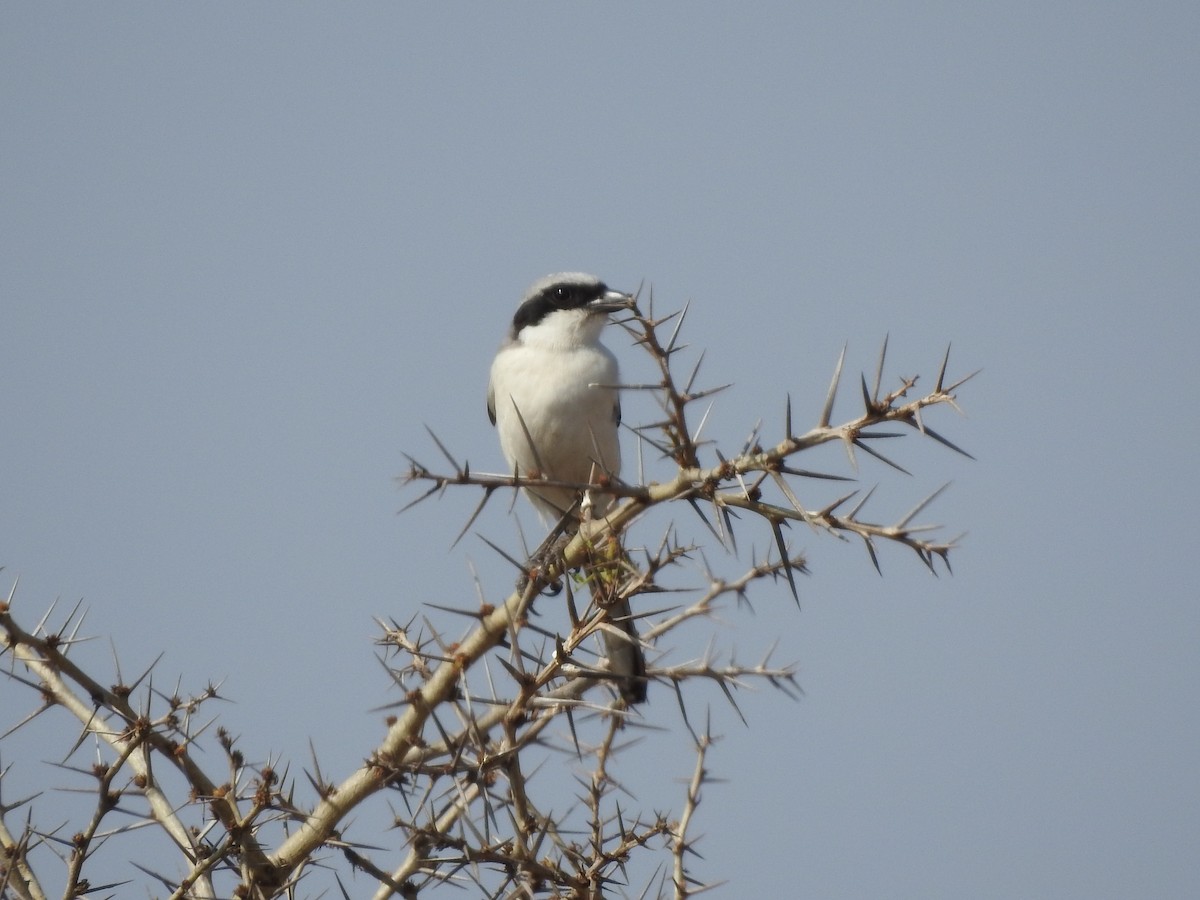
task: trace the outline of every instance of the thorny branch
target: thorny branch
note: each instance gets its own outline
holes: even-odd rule
[[[937,489],[907,514],[889,525],[859,518],[874,489],[845,512],[839,512],[860,494],[854,491],[821,508],[805,508],[786,476],[847,480],[844,476],[817,473],[790,466],[789,459],[826,443],[841,442],[854,469],[858,470],[857,449],[908,475],[907,471],[871,446],[869,442],[901,437],[899,432],[877,430],[884,425],[904,425],[967,457],[971,456],[924,423],[924,410],[944,404],[961,413],[955,392],[977,372],[947,384],[948,348],[943,358],[933,389],[923,395],[912,397],[918,378],[906,376],[894,390],[883,392],[881,385],[887,350],[886,340],[881,351],[872,389],[861,379],[863,410],[858,416],[833,426],[829,423],[843,373],[845,349],[839,358],[818,423],[800,435],[794,432],[790,397],[784,413],[784,437],[772,446],[763,448],[756,429],[739,453],[728,458],[715,449],[716,465],[701,465],[699,436],[688,429],[687,406],[724,388],[692,391],[699,362],[682,388],[672,375],[671,360],[682,348],[677,342],[680,314],[657,319],[636,309],[627,327],[654,358],[664,375],[660,384],[626,387],[656,390],[665,418],[636,430],[640,438],[678,466],[672,478],[643,485],[612,481],[602,487],[622,502],[582,537],[585,544],[627,530],[647,509],[669,502],[688,502],[722,544],[733,548],[732,510],[755,514],[769,526],[782,561],[789,557],[779,526],[797,520],[840,537],[854,535],[863,541],[877,570],[876,542],[882,539],[910,548],[933,572],[935,557],[947,564],[957,539],[941,540],[925,537],[935,526],[911,524],[914,517],[926,508],[947,486]],[[449,475],[434,472],[411,458],[406,482],[424,482],[430,485],[410,506],[453,486],[474,485],[485,490],[464,534],[497,489],[550,485],[582,491],[595,486],[527,477],[517,473],[501,475],[472,472],[468,465],[460,465],[441,447],[456,471]],[[801,567],[786,565],[779,567],[796,595],[793,573]],[[764,499],[768,481],[780,493],[779,503]],[[673,333],[664,341],[658,331],[674,321]],[[650,435],[654,429],[661,432],[661,440]],[[712,520],[702,510],[711,507]]]
[[[8,731],[23,728],[52,708],[70,712],[81,728],[67,760],[89,743],[97,749],[94,764],[63,768],[92,779],[93,810],[69,839],[34,824],[35,796],[8,803],[0,791],[0,897],[47,897],[38,866],[61,861],[68,896],[117,887],[91,884],[84,875],[100,848],[140,827],[155,826],[168,835],[180,854],[174,866],[132,864],[176,898],[291,896],[311,873],[343,861],[353,875],[370,878],[376,897],[416,897],[446,886],[471,886],[484,896],[601,898],[627,882],[635,855],[665,852],[671,862],[638,895],[688,897],[712,887],[688,869],[697,854],[691,830],[708,776],[712,727],[693,728],[689,707],[693,684],[715,683],[740,717],[734,693],[757,682],[796,696],[794,667],[771,663],[772,651],[748,666],[709,646],[686,662],[666,663],[667,642],[687,623],[711,618],[724,600],[742,601],[764,580],[782,580],[798,603],[797,575],[807,572],[807,557],[789,547],[784,530],[800,522],[821,533],[862,542],[877,570],[881,543],[907,547],[935,574],[957,544],[916,521],[944,487],[889,523],[864,516],[871,493],[851,492],[828,504],[802,502],[801,479],[850,479],[799,468],[797,457],[823,444],[841,443],[855,472],[860,451],[903,473],[878,447],[910,430],[967,455],[924,421],[931,407],[957,407],[956,391],[971,377],[947,380],[948,350],[931,390],[919,393],[915,376],[883,389],[886,340],[871,382],[860,377],[861,411],[836,425],[831,420],[846,357],[843,349],[816,424],[796,431],[788,398],[778,441],[765,443],[758,429],[732,454],[700,439],[712,406],[693,424],[692,406],[724,389],[696,387],[702,357],[677,378],[681,326],[688,310],[656,319],[651,296],[645,313],[637,306],[624,326],[652,359],[660,380],[623,388],[652,392],[663,415],[633,430],[669,470],[664,478],[639,485],[611,479],[599,485],[549,484],[610,493],[618,501],[551,554],[511,560],[523,573],[517,589],[491,603],[483,586],[474,605],[429,607],[465,625],[457,641],[428,618],[381,622],[381,665],[402,696],[387,722],[387,734],[359,768],[337,783],[325,777],[315,759],[303,782],[272,760],[251,766],[229,733],[215,732],[229,772],[210,777],[192,752],[212,723],[198,714],[220,696],[212,684],[192,697],[155,691],[149,675],[107,687],[70,657],[83,619],[76,608],[56,630],[48,625],[54,607],[33,629],[23,629],[12,612],[15,590],[0,606],[0,656],[9,655],[8,680],[39,695],[42,704]],[[618,700],[594,637],[612,626],[607,610],[575,589],[600,573],[617,587],[615,596],[632,601],[652,680],[672,691],[697,755],[678,820],[634,812],[612,766],[633,748],[623,740],[642,720]],[[770,549],[733,578],[716,573],[699,543],[681,542],[672,524],[653,546],[638,547],[631,537],[650,509],[684,503],[723,549],[738,555],[737,531],[758,523]],[[452,471],[440,474],[413,460],[403,481],[427,486],[409,506],[453,488],[483,490],[478,505],[459,535],[466,534],[494,494],[549,483],[518,474],[475,473],[430,432]],[[369,798],[380,795],[391,801],[394,839],[351,840],[348,834]],[[541,626],[531,614],[539,595],[558,586],[570,627]],[[577,792],[572,800],[554,787],[549,759],[571,759]],[[172,800],[164,770],[183,780],[190,795]],[[102,830],[109,815],[134,815],[134,824]],[[699,569],[698,585],[677,584],[677,572]],[[314,796],[309,804],[295,798],[305,782]],[[620,541],[621,554],[597,552]],[[0,789],[11,771],[0,767]]]
[[[713,886],[697,882],[688,872],[685,860],[693,852],[692,843],[688,838],[688,829],[700,803],[702,786],[707,780],[707,773],[705,767],[707,752],[714,740],[707,728],[705,734],[696,740],[696,762],[694,772],[689,784],[684,808],[679,821],[673,830],[671,843],[674,862],[673,871],[674,896],[679,900],[683,900],[693,894],[708,889]]]

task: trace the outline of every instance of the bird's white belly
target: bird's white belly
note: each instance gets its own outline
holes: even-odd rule
[[[509,465],[524,474],[538,474],[553,481],[594,482],[605,474],[620,472],[620,453],[615,410],[618,396],[614,388],[588,385],[614,385],[619,377],[615,358],[603,347],[576,348],[567,352],[517,346],[506,349],[506,364],[501,372],[492,371],[493,398],[502,449]],[[575,500],[573,492],[544,489],[532,498],[540,512],[552,518]]]

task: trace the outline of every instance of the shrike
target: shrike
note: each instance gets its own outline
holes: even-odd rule
[[[631,296],[610,289],[596,277],[580,273],[561,273],[544,277],[532,285],[515,313],[510,330],[491,367],[487,406],[490,419],[497,428],[501,448],[510,467],[523,476],[580,484],[596,483],[620,471],[618,428],[621,418],[618,361],[599,340],[610,313],[632,306]],[[619,601],[610,607],[610,622],[625,633],[622,637],[603,630],[604,648],[624,699],[631,704],[646,700],[645,662],[627,602]],[[549,487],[526,488],[527,497],[545,522],[557,522],[567,514],[569,531],[579,528],[581,500],[598,516],[603,515],[612,500],[604,494]]]

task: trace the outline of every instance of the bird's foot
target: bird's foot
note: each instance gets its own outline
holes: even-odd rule
[[[519,578],[517,584],[518,591],[524,592],[531,579],[539,578],[547,569],[553,568],[557,569],[557,577],[546,582],[540,592],[552,596],[556,595],[562,590],[561,577],[563,573],[563,552],[573,536],[571,533],[556,529],[534,552],[527,562],[526,569]]]

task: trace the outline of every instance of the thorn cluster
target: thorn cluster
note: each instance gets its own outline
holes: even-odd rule
[[[793,524],[864,545],[877,572],[881,545],[903,546],[936,574],[958,542],[917,521],[946,485],[901,515],[878,522],[864,513],[875,488],[819,503],[809,493],[815,483],[854,480],[860,452],[895,472],[909,474],[880,445],[912,432],[968,456],[925,421],[935,406],[958,410],[956,392],[970,377],[947,380],[948,348],[931,390],[920,393],[916,376],[885,385],[886,339],[872,377],[859,376],[860,409],[847,420],[832,420],[847,354],[843,348],[815,424],[798,432],[789,395],[775,439],[759,420],[739,446],[723,448],[704,436],[720,387],[699,385],[703,353],[677,377],[686,309],[656,318],[652,291],[645,312],[636,301],[624,326],[652,359],[657,381],[619,386],[652,394],[662,415],[633,429],[640,453],[667,470],[657,481],[606,479],[601,485],[549,482],[526,473],[476,473],[429,431],[449,471],[441,474],[410,457],[405,482],[425,487],[406,509],[452,489],[482,492],[455,543],[471,529],[493,496],[532,486],[612,495],[603,516],[582,515],[580,528],[557,527],[534,552],[511,553],[483,537],[517,571],[517,589],[498,593],[476,580],[472,602],[436,604],[407,620],[379,619],[378,660],[397,697],[384,708],[384,735],[348,776],[325,772],[312,748],[304,769],[272,756],[253,762],[209,711],[222,697],[215,683],[190,693],[153,684],[158,659],[128,679],[114,653],[111,677],[98,678],[80,662],[83,613],[78,605],[59,621],[55,604],[28,630],[14,615],[15,589],[0,605],[0,651],[10,683],[31,693],[30,711],[1,726],[0,741],[49,714],[73,716],[77,732],[56,767],[85,808],[67,824],[40,826],[33,812],[41,796],[7,797],[12,764],[0,767],[0,896],[44,898],[50,871],[68,896],[115,891],[122,883],[92,883],[86,875],[97,855],[119,845],[139,872],[171,898],[291,896],[320,873],[335,880],[342,896],[352,896],[342,878],[368,879],[376,898],[462,893],[491,897],[603,897],[640,879],[639,896],[689,897],[715,886],[692,871],[699,857],[695,832],[715,739],[709,711],[696,715],[700,685],[715,685],[743,723],[737,693],[761,685],[793,698],[800,694],[793,665],[773,662],[774,646],[747,665],[713,642],[692,653],[679,653],[692,624],[711,622],[729,606],[741,607],[768,582],[783,584],[797,605],[810,558],[787,540]],[[637,811],[620,773],[647,721],[625,702],[597,637],[630,639],[632,618],[647,662],[655,724],[664,728],[675,708],[696,756],[677,817]],[[646,524],[651,511],[673,505],[703,523],[700,539],[683,539],[674,521],[656,535]],[[357,814],[372,797],[388,802],[392,833],[354,836]],[[851,474],[807,469],[797,458],[827,443],[844,446]],[[126,850],[133,834],[148,828],[164,832],[177,852],[174,861]],[[718,573],[705,550],[714,545],[740,564],[737,574]],[[657,870],[637,861],[662,854]]]

